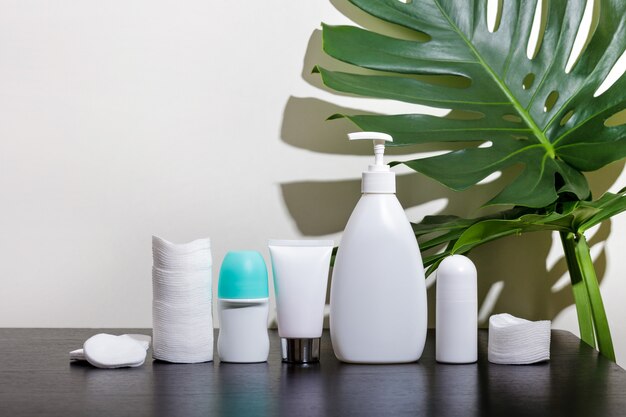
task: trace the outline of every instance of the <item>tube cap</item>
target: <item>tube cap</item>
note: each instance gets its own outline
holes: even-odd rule
[[[302,364],[319,362],[320,340],[322,338],[281,338],[281,349],[282,361],[289,363],[297,363]]]

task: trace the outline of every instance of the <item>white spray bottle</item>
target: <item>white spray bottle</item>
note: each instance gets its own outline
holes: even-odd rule
[[[390,135],[374,132],[349,133],[349,140],[374,139],[375,164],[362,174],[362,195],[346,226],[334,264],[330,298],[330,331],[334,352],[339,360],[351,363],[404,363],[418,361],[423,351],[427,328],[427,304],[423,265],[417,241],[404,211],[395,195],[395,175],[383,161],[385,142],[393,140]]]

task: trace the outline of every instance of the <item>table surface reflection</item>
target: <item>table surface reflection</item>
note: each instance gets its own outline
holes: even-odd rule
[[[141,367],[112,370],[96,369],[85,363],[69,363],[68,351],[80,347],[89,336],[101,332],[119,334],[132,332],[150,334],[150,329],[0,329],[0,416],[173,416],[352,416],[418,415],[423,416],[617,416],[626,414],[626,372],[565,331],[552,331],[551,362],[525,366],[493,365],[486,361],[487,331],[479,331],[479,362],[471,365],[446,365],[436,363],[434,357],[434,331],[429,331],[426,348],[420,362],[400,365],[352,365],[335,360],[327,331],[323,337],[321,361],[318,365],[298,366],[280,363],[279,342],[276,331],[270,331],[271,349],[268,363],[257,364],[230,364],[217,362],[181,365],[149,360]]]

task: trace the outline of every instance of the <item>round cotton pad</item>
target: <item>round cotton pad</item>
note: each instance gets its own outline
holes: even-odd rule
[[[133,338],[126,335],[118,336],[102,333],[93,336],[85,341],[83,346],[85,358],[91,365],[102,368],[137,367],[144,363],[146,355],[146,350],[142,344]]]

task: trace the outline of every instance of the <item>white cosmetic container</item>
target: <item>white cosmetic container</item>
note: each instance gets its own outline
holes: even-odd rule
[[[330,300],[330,331],[335,356],[342,361],[352,363],[404,363],[417,361],[423,352],[427,328],[427,304],[424,273],[419,247],[409,221],[395,194],[395,175],[383,161],[385,143],[392,140],[391,135],[375,132],[350,133],[350,140],[374,139],[375,162],[362,175],[362,195],[347,224],[335,259]]]
[[[233,251],[227,253],[221,266],[218,287],[218,315],[220,322],[220,328],[217,347],[220,360],[224,362],[247,363],[262,362],[267,361],[269,350],[269,340],[267,328],[269,309],[269,298],[267,269],[262,255],[255,251]]]
[[[453,255],[443,260],[437,269],[436,292],[436,360],[439,362],[455,364],[472,363],[477,361],[477,271],[472,261],[467,257],[460,255]]]
[[[277,313],[278,329],[281,340],[282,359],[286,362],[304,363],[315,362],[319,361],[319,345],[322,334],[324,310],[330,262],[333,246],[333,240],[269,240],[269,246],[272,262]]]

